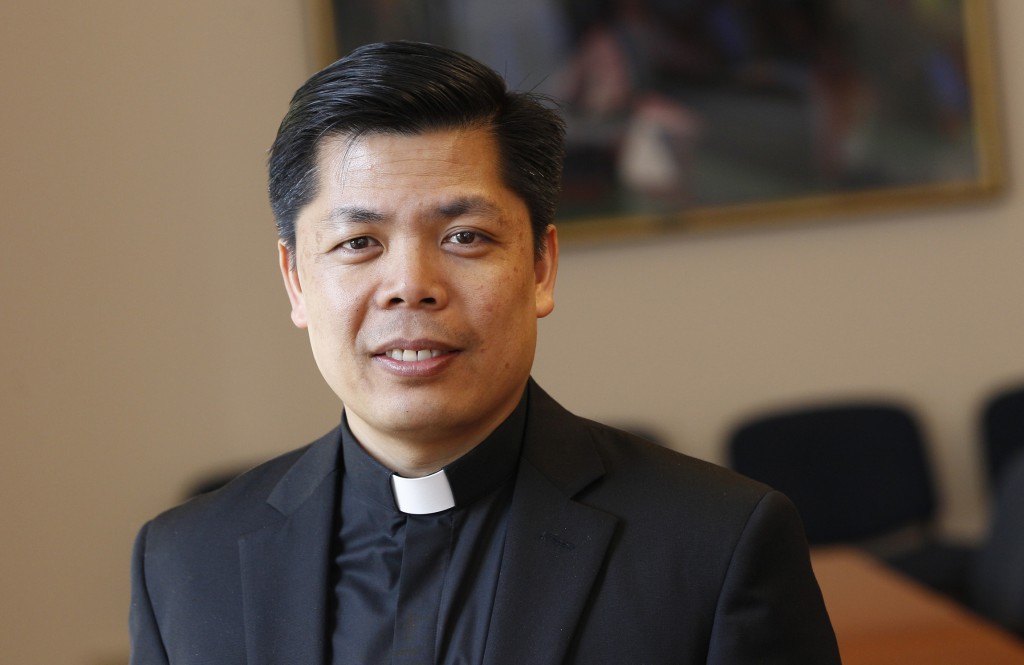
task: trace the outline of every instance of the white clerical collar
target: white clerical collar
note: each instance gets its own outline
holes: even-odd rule
[[[455,503],[453,493],[444,468],[426,477],[408,478],[395,475],[391,475],[391,483],[396,506],[402,513],[417,515],[431,514],[447,510],[454,507]]]

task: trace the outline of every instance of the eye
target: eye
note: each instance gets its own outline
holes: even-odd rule
[[[371,246],[377,244],[375,240],[367,236],[362,236],[354,238],[345,241],[340,244],[340,247],[349,250],[357,251],[366,249]]]
[[[455,244],[471,244],[477,241],[478,237],[477,232],[464,230],[465,231],[459,231],[449,236],[449,241]]]

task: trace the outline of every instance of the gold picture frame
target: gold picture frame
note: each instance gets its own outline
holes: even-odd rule
[[[871,0],[818,0],[802,3],[662,2],[655,0],[620,2],[537,0],[516,3],[467,0],[309,0],[311,56],[318,67],[361,43],[385,39],[412,39],[447,44],[491,64],[515,87],[539,90],[554,97],[565,112],[569,128],[569,151],[559,223],[560,237],[569,241],[609,240],[671,232],[813,220],[976,201],[995,196],[1005,185],[990,0],[922,0],[894,3]]]

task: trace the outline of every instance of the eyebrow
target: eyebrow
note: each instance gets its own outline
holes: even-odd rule
[[[498,215],[499,207],[486,197],[470,195],[443,202],[437,206],[435,214],[442,218],[451,219],[470,214],[481,214]],[[356,205],[343,205],[331,209],[320,221],[320,226],[326,226],[347,223],[361,223],[370,224],[381,223],[387,220],[388,215],[378,211]]]
[[[438,207],[438,211],[440,215],[448,218],[452,218],[470,214],[497,214],[499,208],[490,200],[480,196],[466,196],[447,202]]]
[[[320,221],[322,225],[328,225],[348,222],[363,223],[379,223],[385,220],[385,215],[379,212],[358,206],[340,206],[330,210]]]

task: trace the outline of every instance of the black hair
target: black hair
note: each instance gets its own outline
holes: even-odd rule
[[[269,157],[269,196],[280,238],[294,259],[296,219],[301,209],[315,198],[319,181],[316,152],[324,139],[342,134],[353,138],[370,133],[414,135],[434,130],[481,127],[490,131],[497,141],[501,173],[506,185],[524,201],[529,212],[536,255],[543,254],[547,227],[553,220],[560,187],[565,137],[564,122],[545,97],[534,93],[509,91],[500,74],[464,54],[432,44],[400,41],[363,45],[317,73],[297,90],[279,129]]]

